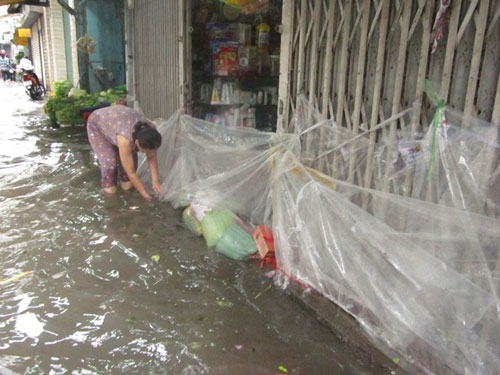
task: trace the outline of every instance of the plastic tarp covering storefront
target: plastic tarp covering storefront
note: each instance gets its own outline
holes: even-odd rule
[[[301,98],[293,123],[295,134],[279,135],[242,128],[227,128],[177,113],[170,120],[158,123],[165,142],[159,151],[160,173],[164,179],[161,198],[179,207],[195,203],[210,207],[227,209],[251,226],[262,224],[272,227],[275,239],[277,263],[280,269],[337,304],[356,319],[373,342],[391,358],[398,358],[402,367],[430,374],[496,374],[500,368],[500,257],[500,179],[498,129],[488,124],[464,124],[462,115],[447,110],[439,126],[431,125],[425,134],[400,134],[391,141],[381,135],[375,145],[370,145],[368,134],[352,133],[349,129],[337,127],[332,120],[321,121],[318,113]],[[366,174],[368,150],[371,146],[375,148],[371,162],[371,183],[363,184]],[[412,112],[406,111],[385,122],[396,121]],[[416,151],[410,159],[404,145],[408,144]],[[382,135],[386,124],[382,123],[375,129]],[[142,163],[138,172],[147,170]]]

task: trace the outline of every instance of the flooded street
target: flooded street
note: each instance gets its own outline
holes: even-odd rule
[[[255,261],[235,262],[207,249],[203,240],[195,237],[182,226],[180,212],[157,200],[148,203],[136,193],[120,193],[113,197],[105,197],[100,191],[100,173],[83,127],[49,128],[41,109],[41,103],[32,103],[19,85],[8,86],[0,82],[0,101],[2,117],[0,121],[0,280],[0,374],[232,374],[303,374],[390,374],[378,364],[341,342],[307,310],[276,286]]]

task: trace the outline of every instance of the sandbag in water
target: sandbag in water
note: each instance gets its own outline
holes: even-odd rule
[[[237,225],[232,223],[223,234],[216,246],[216,251],[230,258],[237,260],[243,260],[247,259],[252,255],[256,253],[257,249],[253,238],[241,228]]]
[[[183,212],[182,216],[182,220],[183,222],[190,231],[194,234],[198,236],[202,236],[202,228],[201,223],[197,220],[192,212],[191,207],[187,207]]]
[[[203,234],[206,240],[207,246],[211,247],[215,246],[222,236],[223,234],[230,225],[234,224],[234,219],[231,213],[227,211],[219,210],[212,210],[207,212],[201,223]]]

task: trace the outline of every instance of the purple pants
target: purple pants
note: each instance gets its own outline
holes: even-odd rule
[[[89,117],[89,121],[87,123],[88,138],[92,148],[96,154],[101,168],[101,184],[102,188],[109,188],[117,185],[117,178],[119,173],[121,182],[128,182],[129,179],[122,165],[119,155],[118,147],[112,144],[101,132],[96,124],[92,122],[91,117]],[[134,164],[134,171],[137,167],[137,152],[133,152]]]

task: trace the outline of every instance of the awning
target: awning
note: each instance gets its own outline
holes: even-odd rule
[[[48,6],[49,4],[49,0],[0,0],[0,7],[1,5],[20,4],[31,5]]]
[[[15,0],[0,0],[0,6],[3,5],[7,5],[14,4],[18,3],[19,4],[24,2],[24,0],[23,1]]]

